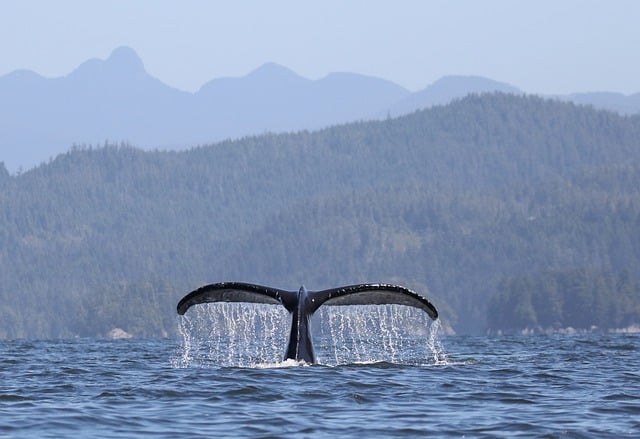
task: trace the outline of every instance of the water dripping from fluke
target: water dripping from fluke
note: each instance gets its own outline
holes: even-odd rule
[[[253,284],[234,282],[224,282],[207,285],[188,294],[178,303],[179,329],[183,339],[182,353],[171,362],[177,367],[197,366],[272,367],[319,364],[332,366],[336,365],[385,361],[392,363],[413,364],[446,364],[446,355],[438,336],[439,323],[437,310],[426,298],[404,287],[387,284],[360,284],[319,291],[309,291],[302,287],[297,291],[289,291]],[[187,312],[195,304],[194,310]]]

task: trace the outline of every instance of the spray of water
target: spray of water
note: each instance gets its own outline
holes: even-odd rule
[[[435,364],[439,365],[447,363],[447,357],[439,336],[440,320],[433,322],[423,311],[410,307],[395,305],[365,305],[356,307],[350,306],[332,306],[320,308],[312,320],[317,359],[320,364],[335,365],[357,363],[386,362],[400,364]]]
[[[331,306],[321,307],[312,318],[312,334],[318,364],[332,366],[357,363],[387,362],[400,364],[437,365],[447,364],[447,357],[439,336],[440,320],[433,322],[423,311],[410,307],[395,305],[365,305],[361,306]],[[172,361],[174,367],[284,367],[292,365],[282,361],[290,329],[290,316],[284,307],[279,306],[245,303],[209,303],[195,307],[179,319],[179,328],[183,341],[180,351]]]
[[[180,353],[172,362],[175,367],[209,367],[220,366],[252,367],[258,364],[273,364],[281,361],[290,328],[290,319],[289,314],[284,307],[245,303],[210,303],[195,307],[183,316],[179,317],[179,331],[183,339]]]

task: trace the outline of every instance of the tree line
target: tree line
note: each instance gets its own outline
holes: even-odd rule
[[[496,292],[489,303],[488,328],[495,332],[531,330],[540,332],[570,328],[586,330],[603,330],[625,328],[638,324],[638,317],[640,313],[640,282],[632,279],[628,271],[624,270],[616,274],[611,272],[580,269],[568,271],[550,271],[506,278],[499,283]]]

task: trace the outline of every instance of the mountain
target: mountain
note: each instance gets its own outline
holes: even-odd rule
[[[442,78],[420,91],[413,93],[389,108],[388,113],[392,116],[398,116],[436,105],[442,105],[447,104],[453,100],[465,97],[469,94],[476,94],[498,92],[514,94],[522,94],[523,92],[517,88],[504,83],[481,77],[473,76],[457,76],[453,75]]]
[[[167,142],[177,142],[180,137],[171,137],[179,133],[172,129],[176,117],[188,109],[189,94],[167,86],[146,73],[141,61],[131,49],[121,48],[115,50],[107,60],[92,59],[84,63],[66,77],[51,79],[43,78],[30,72],[15,72],[0,79],[0,157],[12,171],[19,166],[29,168],[70,148],[72,144],[101,143],[108,139],[126,140],[143,145],[163,145]]]
[[[67,76],[58,78],[45,78],[31,71],[15,71],[0,78],[0,160],[12,174],[21,169],[29,169],[66,151],[73,145],[99,144],[124,141],[145,149],[184,150],[199,144],[272,132],[286,132],[317,129],[337,124],[399,116],[436,105],[442,105],[472,93],[500,92],[522,94],[521,90],[504,83],[473,76],[447,76],[419,91],[413,93],[389,81],[352,73],[332,73],[318,80],[309,80],[282,66],[269,62],[243,77],[215,79],[205,84],[195,93],[184,92],[168,86],[147,73],[138,55],[129,47],[119,47],[106,60],[92,59],[85,62]],[[630,114],[640,111],[640,94],[629,96],[603,93],[562,96],[556,98],[564,99]]]
[[[215,139],[267,132],[282,132],[321,128],[327,126],[370,117],[376,109],[386,106],[409,94],[408,91],[388,81],[366,76],[347,73],[333,73],[319,80],[310,80],[299,76],[290,70],[276,64],[268,63],[241,78],[224,78],[211,81],[202,86],[196,95],[200,112],[207,115],[210,125],[217,127],[217,133],[209,134]]]
[[[426,294],[441,311],[443,323],[459,333],[478,333],[534,326],[619,328],[640,322],[640,118],[529,96],[490,94],[471,96],[397,118],[352,123],[319,130],[245,137],[182,151],[145,151],[126,145],[75,148],[34,169],[12,176],[0,171],[0,338],[102,336],[117,327],[139,337],[176,333],[175,306],[180,297],[204,283],[231,280],[259,283],[287,289],[320,289],[361,282],[395,282]]]
[[[370,117],[378,110],[408,95],[408,91],[388,81],[356,74],[335,73],[319,80],[308,80],[279,65],[267,64],[241,78],[226,78],[214,80],[206,84],[196,93],[187,93],[165,85],[145,71],[142,61],[131,48],[116,48],[107,60],[91,59],[65,77],[49,79],[27,71],[17,71],[0,78],[0,159],[12,172],[21,167],[28,169],[67,150],[74,144],[100,144],[107,140],[128,142],[146,149],[160,148],[181,150],[202,143],[263,133],[267,131],[287,131],[316,128]]]
[[[576,93],[563,96],[556,96],[557,99],[573,102],[579,104],[592,106],[596,108],[604,109],[622,114],[636,114],[640,112],[640,93],[625,95],[620,93],[606,92],[591,92],[589,93]]]

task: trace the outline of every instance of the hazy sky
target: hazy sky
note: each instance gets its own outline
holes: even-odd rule
[[[245,1],[83,0],[0,0],[0,75],[22,68],[33,70],[47,77],[64,76],[88,58],[107,58],[114,48],[124,45],[132,47],[142,59],[148,72],[171,86],[195,92],[206,81],[223,76],[242,76],[266,62],[279,63],[308,78],[317,79],[336,71],[354,72],[389,79],[411,90],[421,89],[446,74],[479,75],[510,83],[528,92],[545,94],[605,90],[626,93],[640,92],[640,0],[537,0],[531,1],[481,0],[456,1],[400,0]]]

